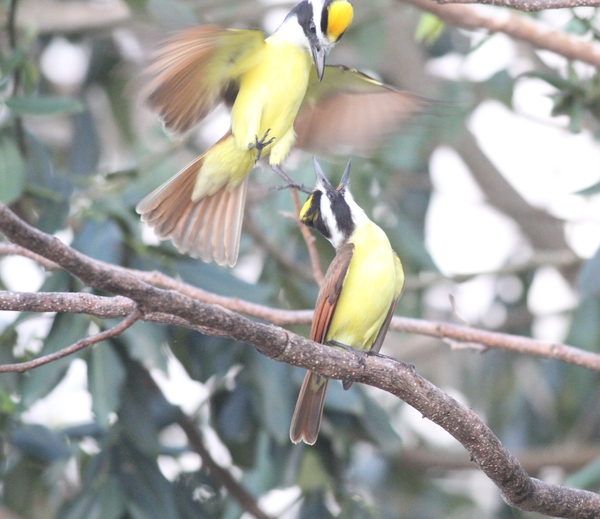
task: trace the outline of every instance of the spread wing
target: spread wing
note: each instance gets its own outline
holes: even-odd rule
[[[325,338],[335,310],[354,251],[354,244],[349,243],[340,248],[334,259],[327,270],[323,284],[320,289],[317,299],[310,335],[310,339],[316,342],[323,343]]]
[[[338,154],[347,154],[368,155],[378,144],[382,137],[398,129],[400,123],[421,110],[430,100],[409,92],[400,90],[377,81],[358,71],[341,66],[326,66],[323,80],[319,82],[313,67],[306,95],[295,122],[294,127],[297,137],[296,146],[314,153],[331,152]]]
[[[232,101],[237,96],[239,77],[252,66],[256,50],[264,43],[264,34],[257,30],[246,30],[224,29],[218,26],[205,25],[190,28],[180,32],[162,44],[151,57],[149,64],[144,73],[146,84],[143,94],[152,108],[160,115],[167,129],[177,132],[185,132],[206,116],[222,101]]]
[[[403,268],[399,258],[395,253],[394,258],[396,270],[396,285],[395,296],[391,304],[385,319],[372,346],[370,351],[377,353],[380,351],[385,338],[398,301],[402,293],[405,278]]]

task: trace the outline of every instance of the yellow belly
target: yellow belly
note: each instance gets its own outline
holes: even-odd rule
[[[327,341],[333,340],[360,350],[370,350],[384,321],[390,307],[398,291],[398,274],[396,266],[395,255],[384,232],[370,221],[355,232],[350,241],[355,244],[355,249],[336,309],[326,337]]]
[[[310,56],[307,51],[298,48],[286,42],[268,39],[260,51],[262,55],[255,66],[241,78],[240,89],[232,110],[232,130],[237,146],[245,149],[258,138],[262,138],[266,131],[270,131],[267,139],[275,138],[272,144],[263,150],[263,154],[267,154],[280,143],[278,154],[285,157],[294,143],[288,132],[292,129],[295,118],[305,95],[310,71],[312,64]]]

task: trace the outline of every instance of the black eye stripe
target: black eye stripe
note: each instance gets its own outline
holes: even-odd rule
[[[324,3],[321,15],[321,22],[320,22],[322,34],[327,34],[328,20],[328,13],[329,15],[328,7],[331,2],[329,1]]]

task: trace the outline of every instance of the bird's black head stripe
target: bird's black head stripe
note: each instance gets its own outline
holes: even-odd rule
[[[355,230],[355,225],[352,217],[351,210],[344,196],[344,190],[336,190],[329,196],[332,212],[336,219],[337,227],[341,231],[345,238],[349,238]]]

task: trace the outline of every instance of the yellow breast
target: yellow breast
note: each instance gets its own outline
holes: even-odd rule
[[[397,273],[396,256],[384,232],[371,221],[355,231],[350,240],[355,246],[354,252],[326,339],[333,340],[360,350],[369,350],[374,342],[392,303],[398,292],[399,278],[401,271]]]
[[[274,146],[293,125],[294,120],[305,95],[312,61],[307,51],[284,41],[270,38],[262,48],[260,59],[257,59],[257,65],[247,72],[241,79],[239,92],[232,110],[232,130],[239,147],[244,148],[257,137],[261,137],[270,129],[269,137],[275,137]]]

